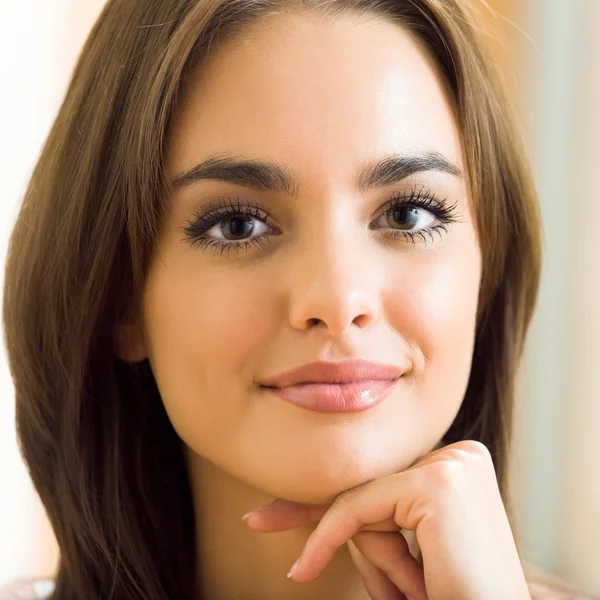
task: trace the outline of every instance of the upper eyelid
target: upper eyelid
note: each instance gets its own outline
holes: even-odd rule
[[[208,203],[193,211],[193,217],[205,217],[216,212],[224,211],[238,205],[245,210],[250,206],[254,207],[271,217],[272,212],[265,209],[251,196],[236,194],[228,195],[224,194],[218,196],[216,200]],[[435,203],[442,205],[448,198],[448,196],[439,194],[426,184],[422,184],[413,183],[410,187],[404,190],[397,190],[386,194],[384,202],[378,208],[378,210],[383,210],[397,198],[401,198],[407,201],[415,196],[421,198],[432,198]],[[236,201],[235,205],[232,200]]]

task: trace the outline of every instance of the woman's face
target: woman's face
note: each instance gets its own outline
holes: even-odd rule
[[[323,502],[360,483],[404,469],[439,444],[461,406],[470,372],[481,264],[466,185],[460,135],[433,64],[404,30],[388,21],[347,17],[335,21],[305,13],[275,15],[217,49],[197,72],[182,103],[169,145],[168,174],[173,179],[211,157],[276,163],[293,181],[287,189],[276,189],[280,177],[261,177],[251,169],[237,169],[232,178],[188,180],[173,194],[147,281],[143,306],[143,349],[137,359],[148,356],[168,415],[194,461],[207,460],[234,477],[269,494],[305,502]],[[260,388],[258,382],[272,375],[315,360],[339,361],[356,357],[409,369],[385,401],[363,412],[324,414],[297,407]],[[420,170],[402,178],[391,161],[369,185],[362,171],[389,157],[421,159]],[[232,202],[237,219],[227,212],[201,229],[197,215],[213,215]],[[409,197],[418,205],[396,209],[389,203],[394,196]],[[430,209],[442,203],[456,222],[445,223],[443,214]],[[448,167],[435,170],[429,163],[433,157]]]

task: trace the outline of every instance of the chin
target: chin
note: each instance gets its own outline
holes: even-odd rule
[[[403,467],[398,468],[389,465],[391,456],[383,457],[372,456],[370,461],[365,460],[364,454],[361,461],[357,460],[348,455],[344,459],[342,454],[338,454],[327,460],[321,459],[315,462],[281,468],[279,473],[272,472],[271,485],[265,486],[264,482],[260,487],[269,487],[268,492],[274,496],[297,502],[314,504],[331,503],[338,495],[347,490],[364,484],[372,480],[399,472],[407,468],[413,461],[413,457],[392,461],[397,464],[402,463]]]

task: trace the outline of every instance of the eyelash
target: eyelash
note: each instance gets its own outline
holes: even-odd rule
[[[245,250],[251,246],[260,247],[265,243],[271,243],[270,236],[266,234],[247,240],[223,242],[212,238],[200,237],[222,221],[228,221],[238,217],[253,217],[265,224],[270,215],[259,208],[258,204],[251,201],[246,204],[241,204],[238,196],[235,203],[229,197],[218,204],[210,204],[194,215],[194,220],[190,221],[184,229],[186,235],[185,239],[193,246],[199,246],[221,254],[227,252]],[[439,223],[432,227],[415,231],[395,230],[387,231],[385,235],[395,240],[400,236],[411,241],[414,247],[416,237],[427,243],[427,236],[434,242],[433,234],[437,233],[442,237],[442,231],[447,232],[447,226],[452,223],[460,222],[456,210],[457,202],[448,207],[446,198],[439,201],[435,199],[435,194],[423,187],[417,190],[416,185],[409,194],[399,193],[393,195],[378,215],[376,220],[388,212],[397,208],[406,207],[425,209],[436,217]]]

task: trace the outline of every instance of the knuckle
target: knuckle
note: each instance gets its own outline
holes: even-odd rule
[[[452,460],[441,460],[431,465],[439,485],[443,488],[453,487],[455,484],[463,469],[463,465],[460,461]]]
[[[337,510],[341,509],[343,510],[347,508],[351,503],[355,493],[351,490],[346,490],[338,495],[333,501],[332,506]]]
[[[491,458],[491,454],[487,446],[481,442],[476,440],[465,440],[461,442],[461,448],[470,454],[478,457]]]
[[[444,459],[454,461],[461,463],[465,461],[468,457],[467,452],[463,449],[456,447],[454,448],[449,448],[445,454],[444,452]]]
[[[463,496],[465,490],[470,488],[475,481],[478,486],[483,476],[492,471],[488,468],[493,463],[491,455],[488,449],[483,443],[473,440],[467,440],[449,447],[436,461],[428,465],[436,481],[436,497],[441,504],[447,503],[449,497]]]
[[[481,464],[482,462],[491,464],[493,460],[490,452],[486,445],[476,440],[464,440],[457,443],[447,450],[446,457],[472,466]]]

